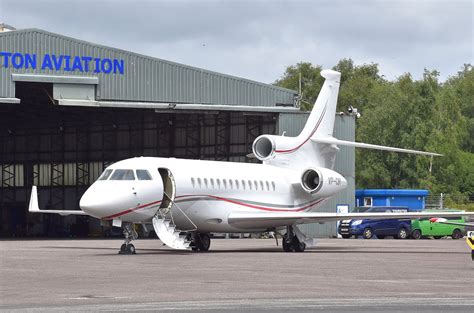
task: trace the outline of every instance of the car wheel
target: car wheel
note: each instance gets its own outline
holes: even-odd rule
[[[419,229],[415,229],[412,233],[411,237],[416,240],[421,239],[422,235],[421,231]]]
[[[369,228],[365,228],[363,232],[363,238],[366,239],[371,239],[373,237],[373,233],[371,229]]]
[[[404,228],[400,228],[397,234],[397,238],[400,239],[406,239],[408,237],[408,233],[406,229]]]
[[[452,239],[460,239],[462,237],[462,233],[459,229],[455,229],[452,234]]]

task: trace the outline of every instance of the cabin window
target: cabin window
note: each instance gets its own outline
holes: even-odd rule
[[[252,190],[252,183],[249,179],[248,182],[249,190]]]
[[[229,188],[232,189],[233,189],[233,182],[230,178],[229,180]]]
[[[224,189],[227,189],[227,180],[225,179],[223,179],[223,185]]]
[[[148,171],[147,170],[139,169],[135,171],[137,172],[136,173],[138,180],[152,180],[152,178]]]
[[[245,184],[245,180],[243,180],[241,181],[242,189],[246,190],[245,189],[246,187]]]
[[[212,178],[211,177],[210,182],[211,188],[214,188],[214,179]]]
[[[235,183],[236,189],[239,189],[239,182],[236,178]]]
[[[204,182],[205,188],[208,188],[208,182],[207,178],[204,178]]]
[[[110,169],[106,169],[108,170],[105,170],[101,176],[100,176],[98,180],[107,180],[110,176],[112,172],[112,170]]]
[[[201,183],[202,185],[201,178],[199,178],[197,179],[198,185],[198,187],[201,188]]]
[[[276,188],[275,183],[273,180],[271,183],[273,191],[275,191]]]
[[[115,170],[110,179],[111,180],[135,180],[135,178],[134,171],[130,169],[119,169]]]
[[[264,190],[264,184],[261,180],[260,182],[260,186],[262,191]]]
[[[258,184],[256,180],[254,182],[254,186],[255,190],[258,190]]]
[[[191,178],[191,183],[193,188],[195,188],[195,179],[193,178]]]
[[[221,185],[220,179],[218,179],[216,180],[217,184],[217,188],[220,189],[220,185]]]
[[[270,185],[268,181],[266,181],[266,188],[268,192],[270,189]]]

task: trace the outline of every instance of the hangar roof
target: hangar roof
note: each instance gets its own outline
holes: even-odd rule
[[[0,33],[0,98],[5,102],[15,102],[15,82],[42,82],[53,83],[55,88],[55,99],[76,100],[170,103],[272,107],[279,106],[293,106],[296,92],[291,90],[215,72],[92,43],[37,29],[25,29]]]

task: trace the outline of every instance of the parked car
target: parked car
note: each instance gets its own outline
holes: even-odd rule
[[[359,219],[357,220],[343,220],[339,225],[338,232],[344,238],[356,237],[361,236],[365,239],[371,239],[375,234],[378,238],[382,239],[388,236],[394,236],[395,238],[404,239],[408,238],[411,232],[411,219],[393,219],[377,220]],[[403,213],[415,211],[407,207],[371,207],[364,212],[392,212]]]
[[[452,225],[440,223],[433,223],[428,220],[430,219],[418,219],[416,220],[412,220],[411,227],[412,231],[411,236],[414,239],[419,239],[425,237],[434,237],[435,239],[439,239],[445,236],[450,236],[454,239],[459,239],[463,237],[466,232],[466,227],[459,225]],[[449,222],[460,223],[466,223],[466,219],[463,217],[454,217],[452,218],[446,218]],[[456,210],[443,210],[443,212],[459,212]],[[438,210],[434,210],[431,212],[441,212]]]

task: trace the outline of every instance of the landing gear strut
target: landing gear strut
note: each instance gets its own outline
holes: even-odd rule
[[[195,251],[208,251],[210,246],[211,239],[209,234],[207,233],[201,233],[193,232],[195,233],[190,233],[192,250]]]
[[[132,240],[136,240],[138,237],[138,233],[135,231],[133,223],[123,223],[123,233],[125,237],[125,241],[121,246],[119,253],[120,254],[136,254],[136,250],[134,246],[131,242]]]
[[[306,245],[303,241],[302,243],[295,234],[292,226],[287,226],[287,231],[286,233],[283,237],[282,243],[283,249],[285,252],[304,252]]]

